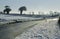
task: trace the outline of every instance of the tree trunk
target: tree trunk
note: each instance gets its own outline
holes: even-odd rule
[[[20,11],[20,15],[22,15],[22,11]]]
[[[7,14],[9,14],[9,11],[7,11]]]
[[[3,12],[5,15],[5,10]]]

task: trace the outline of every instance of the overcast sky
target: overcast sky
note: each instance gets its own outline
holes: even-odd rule
[[[11,12],[18,12],[18,8],[22,6],[26,6],[27,7],[27,11],[38,11],[36,12],[40,11],[47,12],[51,10],[56,11],[60,11],[60,0],[0,0],[0,11],[2,11],[3,10],[5,5],[9,5],[12,10]]]

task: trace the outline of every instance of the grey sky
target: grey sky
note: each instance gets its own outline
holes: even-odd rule
[[[38,11],[36,12],[41,11],[45,12],[44,11],[46,12],[50,10],[56,11],[60,11],[60,0],[0,0],[0,11],[2,11],[3,10],[5,5],[9,5],[12,10],[11,12],[18,12],[18,8],[22,6],[26,6],[27,7],[27,11]]]

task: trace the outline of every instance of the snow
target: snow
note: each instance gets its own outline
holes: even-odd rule
[[[32,20],[43,19],[41,18],[30,17],[18,16],[12,15],[0,14],[0,23],[4,23],[13,22],[16,20],[18,20],[19,22],[19,20],[23,21],[27,21]]]
[[[23,34],[18,35],[15,39],[60,39],[60,30],[58,25],[57,24],[57,19],[46,19],[46,20],[38,22],[38,24],[36,25],[33,26],[35,27],[30,28],[22,33]],[[25,21],[34,20],[43,19],[41,18],[30,17],[18,16],[8,15],[0,14],[0,24],[11,22],[14,22],[14,20],[18,20]]]
[[[6,15],[0,14],[0,18],[3,19],[9,20],[18,19],[35,19],[37,18],[28,17],[16,16],[10,15]]]
[[[56,19],[50,20],[52,19],[49,20],[45,21],[47,20],[42,21],[41,20],[38,24],[31,28],[25,31],[21,34],[16,37],[15,39],[60,39],[60,30],[58,25],[57,24],[57,20]]]

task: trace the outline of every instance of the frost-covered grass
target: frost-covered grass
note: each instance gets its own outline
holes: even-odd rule
[[[27,30],[15,38],[16,39],[60,39],[60,30],[58,25],[57,24],[57,20],[56,19],[50,20],[52,19],[48,20],[47,20],[39,22],[38,24],[31,28]]]

